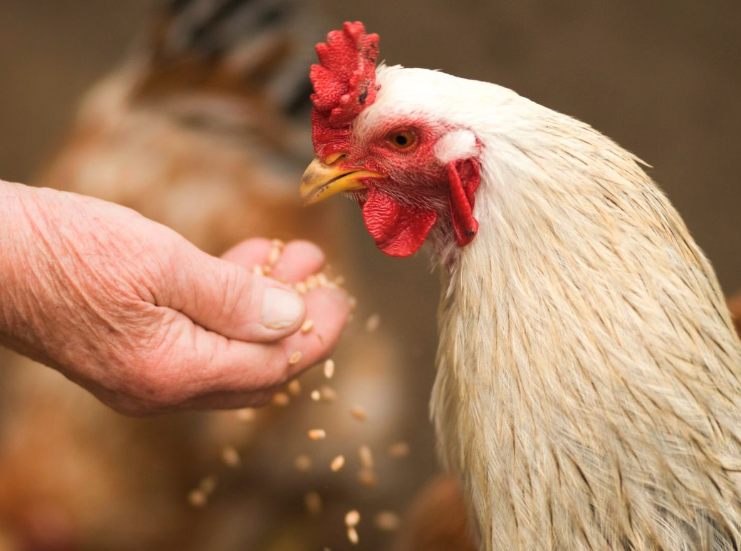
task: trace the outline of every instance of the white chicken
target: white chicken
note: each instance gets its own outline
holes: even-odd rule
[[[304,175],[300,190],[309,204],[343,191],[359,201],[366,226],[382,252],[395,256],[411,256],[429,237],[440,261],[444,290],[439,309],[439,344],[432,412],[443,460],[460,478],[482,550],[697,550],[728,551],[741,546],[741,348],[714,272],[672,206],[641,167],[641,161],[587,125],[528,100],[501,86],[457,78],[440,72],[375,65],[378,36],[365,34],[362,23],[347,23],[316,48],[322,64],[312,67],[315,160]]]

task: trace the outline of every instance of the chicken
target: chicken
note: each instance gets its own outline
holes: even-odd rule
[[[304,175],[300,191],[309,204],[343,191],[359,203],[367,229],[382,252],[399,258],[414,254],[429,238],[439,262],[444,288],[439,308],[439,345],[431,408],[443,463],[458,475],[483,550],[732,550],[741,546],[741,346],[713,270],[678,214],[643,169],[641,161],[587,125],[539,105],[497,85],[461,79],[440,72],[375,65],[379,37],[365,34],[362,23],[347,23],[316,48],[321,63],[312,67],[314,161]]]

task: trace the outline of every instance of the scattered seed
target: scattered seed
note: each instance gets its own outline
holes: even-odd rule
[[[373,456],[370,448],[365,445],[361,445],[358,452],[359,454],[359,458],[362,466],[366,469],[373,469]]]
[[[239,466],[241,462],[240,456],[237,450],[232,446],[227,446],[222,449],[221,456],[222,460],[224,464],[231,468],[235,468]]]
[[[282,249],[283,248],[285,244],[282,240],[275,238],[271,240],[271,243],[274,248]]]
[[[345,523],[347,527],[353,527],[357,526],[360,521],[360,513],[356,510],[352,510],[347,512],[345,516]]]
[[[327,385],[323,385],[320,389],[321,399],[326,402],[333,402],[337,399],[337,394],[335,390]]]
[[[372,488],[376,486],[378,482],[377,476],[375,472],[371,469],[361,469],[358,473],[358,480],[361,485],[368,488]]]
[[[211,494],[215,490],[217,483],[217,479],[214,475],[210,475],[205,477],[199,482],[198,489],[202,492],[207,495]]]
[[[345,463],[345,459],[343,455],[339,455],[333,459],[331,463],[330,467],[333,472],[335,472],[339,471],[343,467]]]
[[[321,394],[319,390],[313,390],[311,393],[311,398],[313,401],[317,401],[321,400]]]
[[[305,506],[309,514],[313,516],[318,516],[322,511],[322,500],[320,496],[317,492],[314,491],[307,493],[304,497]]]
[[[308,431],[308,435],[310,439],[315,440],[321,440],[325,439],[326,435],[326,431],[322,429],[312,429]]]
[[[324,374],[324,375],[327,379],[331,379],[333,377],[335,370],[335,362],[331,359],[329,359],[325,361],[323,370]]]
[[[365,410],[361,407],[360,406],[356,406],[352,408],[351,408],[350,412],[352,416],[356,419],[360,421],[365,421],[367,418],[367,414]]]
[[[308,290],[312,290],[316,288],[318,284],[318,281],[316,276],[315,275],[311,275],[306,278],[306,286]]]
[[[407,457],[410,453],[410,447],[408,443],[403,441],[391,445],[388,449],[388,456],[395,458],[403,458]]]
[[[300,351],[296,351],[291,354],[291,355],[289,359],[289,365],[294,365],[298,363],[301,360],[302,356],[302,352]]]
[[[312,462],[310,457],[306,455],[300,455],[295,458],[294,462],[294,466],[298,471],[303,472],[308,472],[311,468]]]
[[[250,408],[242,408],[244,409],[237,410],[236,413],[237,420],[241,422],[252,422],[255,418],[255,413],[254,409]]]
[[[314,321],[310,319],[306,319],[302,325],[300,331],[305,334],[311,331],[314,326]]]
[[[373,332],[377,330],[380,324],[380,314],[372,314],[366,321],[365,327],[368,332]]]
[[[272,399],[272,403],[277,406],[284,407],[288,406],[290,403],[290,399],[289,395],[283,392],[279,392],[274,395]]]
[[[296,378],[288,383],[287,388],[288,391],[291,395],[296,396],[300,395],[301,391],[301,385],[300,383]]]
[[[266,275],[263,267],[259,265],[255,265],[252,269],[253,274],[262,276]]]
[[[397,530],[400,524],[400,520],[399,516],[395,513],[391,511],[381,511],[376,515],[375,519],[375,524],[380,530],[385,531],[392,531]]]
[[[308,290],[306,284],[303,282],[299,282],[294,285],[296,292],[302,295],[306,293]]]
[[[278,261],[280,257],[281,253],[281,249],[278,247],[273,247],[269,252],[268,256],[267,261],[269,265],[274,266]]]
[[[329,283],[329,281],[326,275],[323,272],[316,275],[318,285],[322,287],[326,287]]]
[[[348,538],[353,545],[357,545],[359,541],[359,537],[357,531],[354,527],[350,527],[347,531]]]
[[[207,501],[207,495],[201,490],[192,490],[188,495],[188,501],[191,506],[200,508],[206,505]]]

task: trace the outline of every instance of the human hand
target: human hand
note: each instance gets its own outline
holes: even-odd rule
[[[0,342],[56,369],[120,412],[141,415],[187,409],[227,408],[264,405],[286,381],[330,354],[349,315],[349,301],[342,289],[318,288],[301,297],[277,278],[292,284],[321,269],[325,259],[317,246],[304,242],[287,243],[269,278],[250,273],[252,266],[265,264],[272,244],[262,239],[243,242],[218,259],[204,253],[171,230],[121,206],[78,195],[0,182],[0,327]],[[315,323],[308,334],[297,331],[306,317]],[[294,352],[302,353],[295,365],[288,362]]]

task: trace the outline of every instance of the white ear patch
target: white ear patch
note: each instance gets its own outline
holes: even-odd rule
[[[435,156],[441,163],[446,164],[461,159],[470,157],[476,153],[476,139],[473,133],[467,130],[455,130],[448,133],[438,140],[434,148],[434,152]]]

